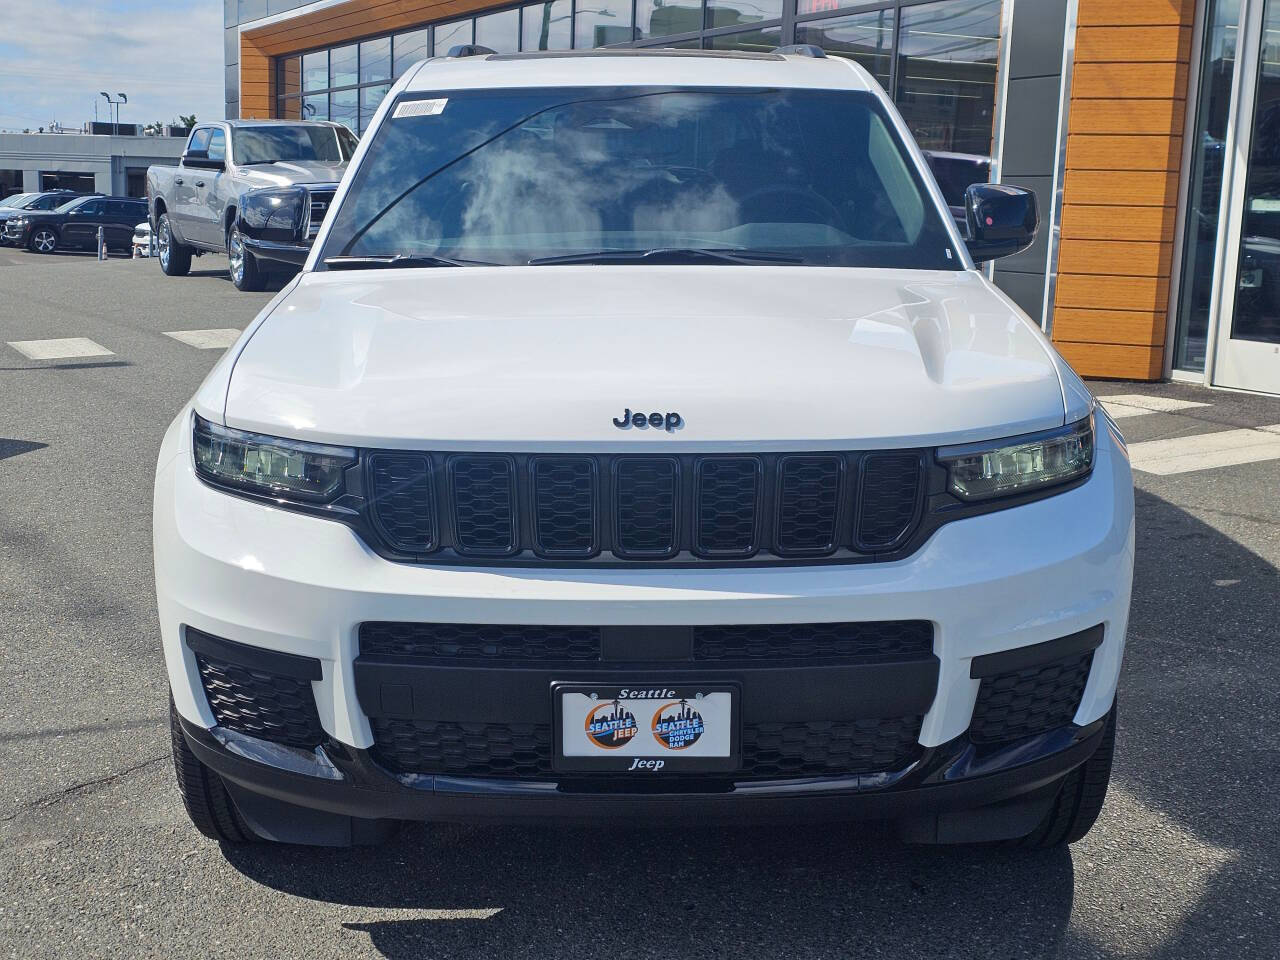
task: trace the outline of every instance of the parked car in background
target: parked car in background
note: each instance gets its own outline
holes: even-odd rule
[[[23,216],[28,211],[49,211],[84,195],[67,190],[56,190],[34,193],[20,194],[6,200],[6,205],[0,204],[0,243],[9,243],[4,234],[4,226],[9,220]]]
[[[150,257],[152,248],[152,232],[149,222],[144,221],[135,226],[132,244],[135,256]]]
[[[170,276],[186,275],[192,258],[206,252],[227,252],[231,279],[240,290],[261,290],[265,280],[258,255],[246,249],[238,218],[245,196],[255,189],[287,187],[298,184],[314,185],[314,196],[327,206],[359,141],[346,127],[333,122],[234,120],[202,124],[194,128],[178,167],[152,165],[147,175],[147,197],[161,268]]]
[[[129,251],[135,224],[146,215],[146,202],[140,199],[124,197],[88,196],[73,199],[52,210],[28,210],[6,222],[4,232],[5,241],[18,246],[24,246],[37,253],[49,254],[61,249],[92,249],[96,247],[98,230],[102,228],[105,244],[109,250]]]

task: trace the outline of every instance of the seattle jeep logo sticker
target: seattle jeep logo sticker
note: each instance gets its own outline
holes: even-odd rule
[[[702,715],[691,707],[685,699],[665,704],[656,711],[653,717],[651,728],[654,736],[660,744],[671,750],[682,750],[697,742],[706,729]]]
[[[627,745],[638,731],[637,721],[633,713],[621,704],[618,699],[598,705],[587,714],[585,722],[585,730],[589,739],[597,745],[606,749],[616,749]]]

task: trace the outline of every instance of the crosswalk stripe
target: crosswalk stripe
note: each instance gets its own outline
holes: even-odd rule
[[[7,344],[31,360],[54,360],[106,356],[113,356],[113,352],[90,339],[82,337],[19,341],[11,341]]]
[[[1280,459],[1280,424],[1248,429],[1240,429],[1169,439],[1147,441],[1129,445],[1128,449],[1133,469],[1159,475],[1168,475],[1261,461]]]
[[[242,331],[235,328],[214,328],[210,329],[189,330],[165,332],[164,335],[193,347],[204,349],[226,349],[236,342]]]
[[[1135,395],[1124,395],[1103,396],[1098,398],[1112,417],[1116,419],[1147,415],[1158,412],[1176,412],[1181,410],[1209,406],[1207,403],[1182,400],[1169,397]]]

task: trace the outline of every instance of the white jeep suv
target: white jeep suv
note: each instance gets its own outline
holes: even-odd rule
[[[1109,775],[1133,561],[1133,483],[1121,435],[1034,324],[974,266],[1030,244],[1038,215],[1027,191],[984,183],[968,189],[963,235],[895,108],[861,67],[803,47],[762,54],[614,51],[502,56],[472,47],[413,67],[390,92],[352,162],[304,270],[256,318],[168,429],[159,459],[154,502],[155,566],[179,786],[196,827],[220,841],[375,842],[402,820],[570,818],[872,818],[896,821],[904,838],[931,843],[1014,839],[1039,847],[1080,838],[1099,814]]]

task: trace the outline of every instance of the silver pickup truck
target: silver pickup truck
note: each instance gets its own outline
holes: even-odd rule
[[[148,208],[161,268],[171,277],[188,274],[192,257],[207,252],[227,253],[232,281],[239,290],[262,289],[266,267],[259,261],[272,255],[272,250],[246,245],[240,218],[247,197],[259,190],[301,187],[307,201],[300,205],[300,242],[307,243],[314,237],[358,141],[346,127],[336,123],[307,121],[230,120],[198,124],[192,132],[178,166],[150,166],[147,177]]]

